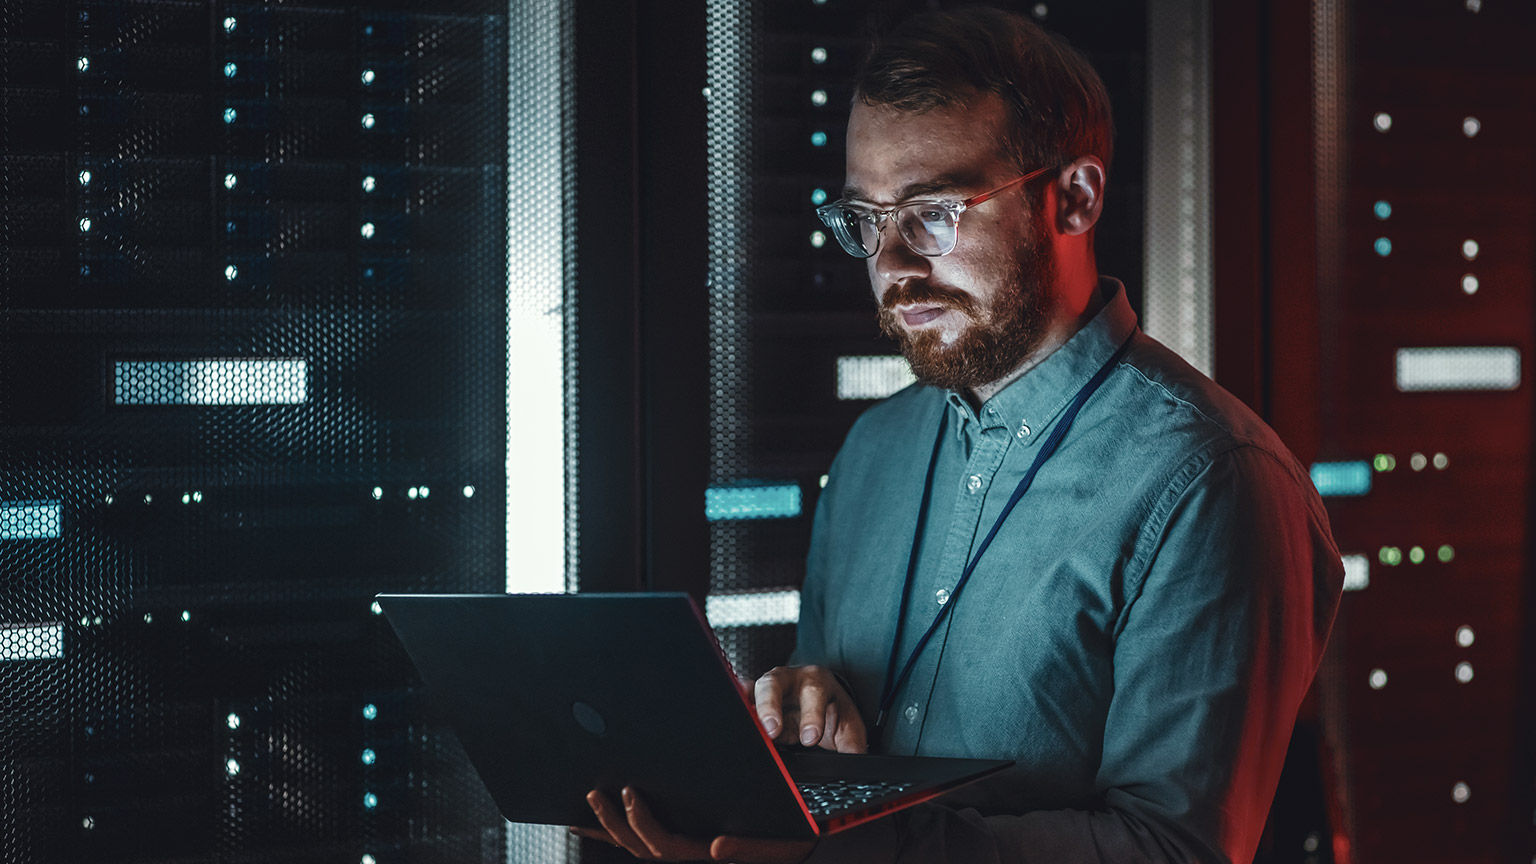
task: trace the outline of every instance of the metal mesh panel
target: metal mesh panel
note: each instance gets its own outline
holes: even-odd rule
[[[505,189],[506,27],[497,4],[393,4],[388,11],[319,4],[50,3],[26,0],[0,10],[0,83],[7,119],[0,138],[0,559],[0,829],[3,861],[502,861],[507,851],[502,823],[455,742],[426,710],[418,680],[370,598],[377,591],[498,590],[504,582]]]

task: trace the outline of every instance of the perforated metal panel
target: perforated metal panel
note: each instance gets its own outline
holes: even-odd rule
[[[504,827],[454,740],[427,712],[417,678],[371,598],[378,591],[499,591],[504,585],[505,476],[507,20],[496,3],[405,3],[376,8],[324,3],[20,2],[0,9],[0,87],[6,116],[0,141],[0,660],[0,855],[7,861],[503,861]]]

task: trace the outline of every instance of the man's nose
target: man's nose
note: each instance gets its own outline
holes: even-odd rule
[[[872,261],[873,273],[886,284],[895,284],[908,279],[927,277],[931,271],[930,259],[913,251],[907,244],[895,224],[888,223],[883,225],[880,246]]]

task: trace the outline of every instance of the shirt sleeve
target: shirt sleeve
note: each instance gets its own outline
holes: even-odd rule
[[[1251,862],[1268,814],[1300,703],[1318,666],[1342,588],[1342,566],[1319,499],[1291,466],[1259,448],[1241,446],[1215,457],[1192,460],[1174,477],[1144,523],[1126,572],[1126,602],[1114,632],[1115,693],[1109,707],[1097,780],[1100,805],[1092,810],[1040,810],[989,814],[925,804],[823,840],[810,862],[966,863]]]

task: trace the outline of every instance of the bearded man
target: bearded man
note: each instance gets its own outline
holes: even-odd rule
[[[970,7],[920,16],[874,47],[859,77],[848,134],[844,196],[819,212],[847,252],[865,259],[883,330],[897,340],[920,382],[872,408],[856,423],[837,457],[816,511],[794,658],[755,684],[759,717],[778,741],[843,751],[1014,759],[1015,768],[919,806],[806,846],[671,837],[626,790],[627,816],[597,794],[593,804],[613,840],[643,858],[900,862],[1251,862],[1273,797],[1297,711],[1317,668],[1342,588],[1342,564],[1308,473],[1250,410],[1139,329],[1120,282],[1097,273],[1092,238],[1104,202],[1113,133],[1104,85],[1081,56],[1019,15]]]

